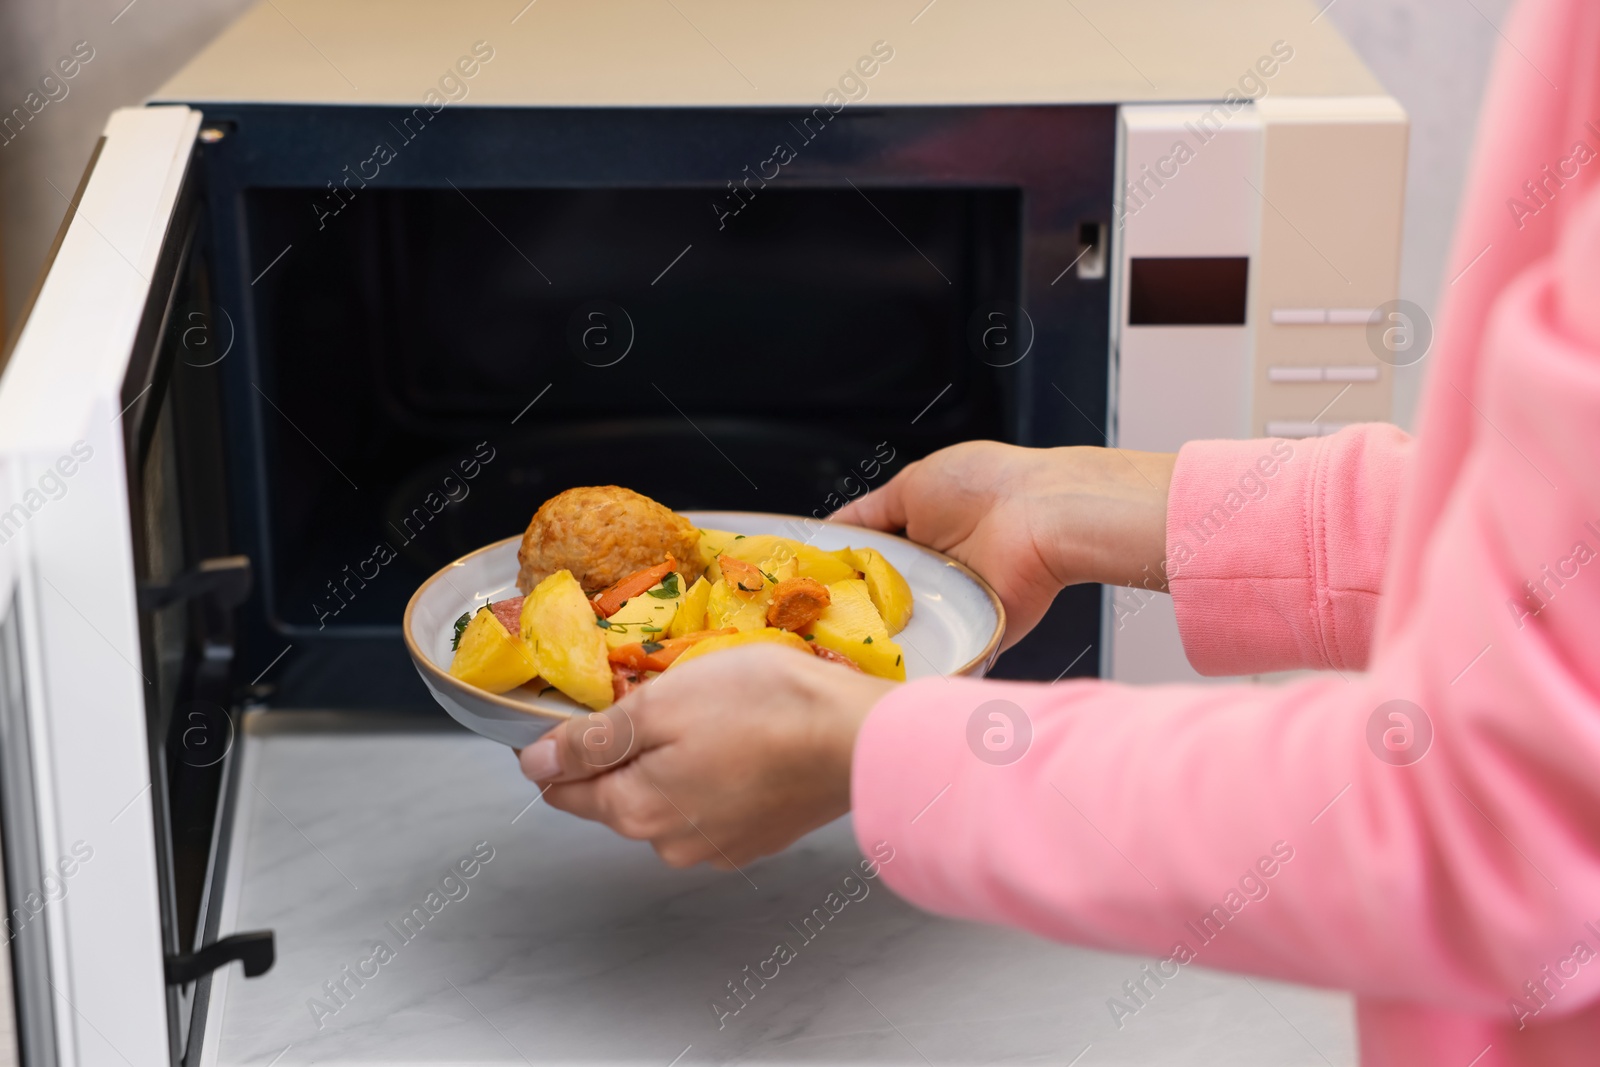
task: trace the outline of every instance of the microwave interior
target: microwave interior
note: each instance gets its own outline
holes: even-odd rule
[[[167,953],[181,955],[215,939],[217,920],[207,909],[227,839],[229,743],[242,707],[409,711],[442,717],[410,665],[399,631],[404,603],[427,575],[476,547],[519,534],[543,499],[575,484],[624,484],[677,509],[753,510],[821,517],[935,449],[973,438],[1037,445],[1104,444],[1107,425],[1109,283],[1070,266],[1110,238],[1115,110],[1090,106],[848,112],[799,154],[780,182],[733,184],[789,117],[760,111],[446,111],[405,140],[407,112],[360,108],[208,107],[123,391],[135,552],[141,587],[177,586],[208,561],[235,561],[214,595],[175,599],[140,612],[146,672],[155,682],[147,710]],[[1000,659],[996,675],[1041,679],[1098,673],[1099,590],[1068,589],[1032,636]],[[169,994],[174,1060],[204,1024],[205,980]],[[369,156],[374,137],[397,142],[379,180],[348,179]],[[1013,349],[984,345],[997,314],[1006,316]]]
[[[483,544],[521,532],[539,502],[573,485],[622,484],[683,509],[712,508],[818,515],[863,460],[896,469],[908,458],[953,439],[1003,437],[1012,418],[1003,380],[966,350],[967,309],[1016,294],[1018,197],[1013,189],[882,189],[872,198],[949,277],[943,277],[889,226],[867,225],[874,208],[849,188],[774,189],[752,206],[750,224],[713,241],[670,243],[704,223],[710,189],[506,189],[374,190],[355,199],[323,237],[315,257],[281,264],[255,286],[256,341],[268,371],[257,383],[272,415],[262,428],[269,544],[273,622],[289,633],[392,631],[411,592],[428,573]],[[283,232],[302,219],[315,189],[271,189],[246,194],[251,232]],[[351,581],[356,564],[386,539],[398,552],[396,575]],[[924,427],[910,423],[946,382],[952,386]]]

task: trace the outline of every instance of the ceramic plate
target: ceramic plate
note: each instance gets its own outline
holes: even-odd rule
[[[847,547],[876,549],[904,575],[914,594],[914,614],[908,626],[894,638],[905,649],[908,680],[935,675],[983,676],[996,657],[1004,630],[1004,613],[997,596],[981,578],[960,563],[905,539],[855,526],[750,512],[683,512],[695,526],[747,534],[776,534],[808,542],[825,551]],[[483,604],[516,595],[518,536],[483,547],[443,568],[420,586],[406,607],[403,624],[406,645],[422,678],[439,704],[458,722],[481,735],[517,748],[532,742],[562,720],[588,710],[551,688],[536,692],[526,687],[494,695],[464,683],[448,675],[455,619]]]

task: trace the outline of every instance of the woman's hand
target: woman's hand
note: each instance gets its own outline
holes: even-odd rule
[[[777,851],[850,810],[851,753],[862,721],[893,684],[791,649],[757,645],[707,656],[668,671],[602,713],[574,717],[519,754],[524,775],[548,787],[544,798],[554,807],[604,823],[623,836],[648,841],[667,864],[680,868],[704,861],[726,870]]]
[[[999,594],[1008,616],[1007,648],[1035,626],[1061,588],[1085,581],[1165,590],[1165,529],[1167,496],[1176,455],[1091,447],[1032,449],[980,440],[951,446],[911,464],[883,486],[834,513],[832,519],[887,531],[904,530],[909,539],[950,554],[982,575]]]

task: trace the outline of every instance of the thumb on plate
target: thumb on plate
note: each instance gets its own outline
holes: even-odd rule
[[[566,782],[591,778],[624,763],[636,753],[636,735],[632,719],[620,706],[614,705],[604,711],[576,714],[553,729],[541,739],[521,750],[518,761],[525,776],[535,782]]]
[[[844,522],[868,528],[892,532],[904,529],[907,523],[905,495],[905,470],[883,485],[850,502],[829,516],[830,521]]]

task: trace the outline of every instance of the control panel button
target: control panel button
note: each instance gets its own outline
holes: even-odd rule
[[[1323,367],[1280,366],[1268,367],[1268,378],[1269,382],[1292,383],[1320,382],[1325,380]]]
[[[1369,308],[1274,308],[1270,315],[1272,323],[1278,325],[1366,325],[1371,319],[1375,309]]]
[[[1372,366],[1346,365],[1320,367],[1292,366],[1279,365],[1268,368],[1267,377],[1269,382],[1280,383],[1359,382],[1377,382],[1380,376],[1379,368]]]
[[[1372,366],[1331,366],[1323,368],[1324,380],[1332,382],[1376,382],[1379,378],[1379,368]]]
[[[1274,308],[1271,313],[1271,320],[1274,325],[1318,325],[1327,323],[1327,310],[1322,308]]]

